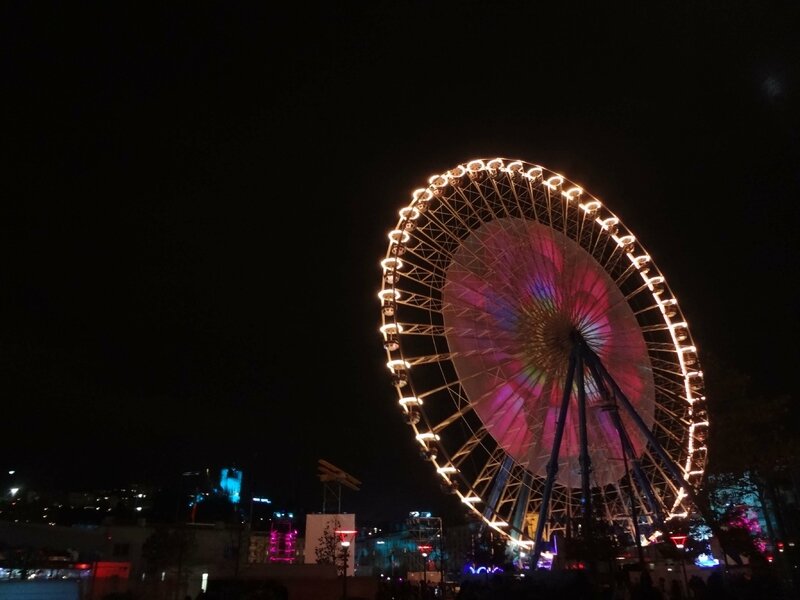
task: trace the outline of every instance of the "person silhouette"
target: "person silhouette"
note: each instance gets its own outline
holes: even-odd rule
[[[691,597],[698,600],[704,600],[707,596],[707,590],[705,582],[697,575],[692,575],[689,580],[688,585],[690,591]]]
[[[658,588],[653,585],[652,577],[648,571],[644,570],[640,575],[638,584],[634,589],[631,598],[637,600],[661,600],[662,596]]]

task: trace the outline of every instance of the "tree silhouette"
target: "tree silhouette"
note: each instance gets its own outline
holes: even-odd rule
[[[343,573],[345,560],[345,554],[339,547],[339,537],[335,532],[341,528],[341,524],[337,518],[333,518],[326,522],[323,532],[319,538],[315,550],[316,562],[319,564],[326,564],[335,565],[340,576]]]
[[[740,497],[750,496],[746,503],[754,507],[759,504],[763,511],[767,529],[764,533],[772,540],[786,536],[786,529],[792,527],[791,517],[797,506],[787,505],[786,496],[778,492],[782,488],[791,488],[798,495],[798,480],[790,476],[800,468],[800,428],[796,403],[787,395],[765,397],[751,391],[750,377],[731,368],[713,354],[703,356],[709,415],[708,461],[705,480],[698,494],[698,499],[704,506],[704,514],[726,553],[735,559],[744,552],[744,530],[725,522],[738,517],[724,512],[743,502]]]

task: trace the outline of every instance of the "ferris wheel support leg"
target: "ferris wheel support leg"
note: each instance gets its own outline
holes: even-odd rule
[[[635,455],[632,444],[617,409],[611,410],[611,417],[615,427],[619,433],[624,447],[625,454],[631,462],[631,469],[638,484],[644,495],[652,515],[659,527],[663,526],[663,522],[659,506],[655,499],[653,491],[641,467],[640,461]]]
[[[588,450],[588,437],[586,417],[586,400],[584,374],[584,362],[581,353],[577,352],[575,371],[577,387],[579,418],[580,452],[579,461],[581,472],[582,496],[581,508],[584,531],[584,539],[588,542],[592,541],[591,520],[592,513],[591,504],[590,475],[591,471],[591,461]]]
[[[565,383],[550,459],[547,465],[547,476],[541,502],[534,541],[534,546],[532,560],[532,568],[536,569],[542,549],[542,538],[545,522],[548,517],[550,497],[558,470],[558,460],[566,419],[568,406],[571,395],[576,367],[576,360],[577,352],[573,351],[570,356]]]
[[[589,361],[588,366],[607,407],[612,423],[619,434],[621,447],[624,454],[630,461],[634,476],[644,496],[651,514],[659,527],[663,526],[661,515],[661,508],[656,500],[655,495],[649,481],[642,470],[641,462],[635,453],[629,436],[620,417],[618,406],[614,398],[609,395],[608,390],[595,365]],[[634,521],[634,527],[638,529],[638,524]],[[631,501],[633,507],[633,498]]]
[[[599,358],[585,343],[583,347],[585,357],[590,363],[594,364],[604,380],[608,383],[615,397],[619,399],[633,421],[654,449],[663,462],[675,485],[686,493],[693,502],[697,505],[692,486],[686,480],[678,467],[666,452],[618,385],[605,368]]]

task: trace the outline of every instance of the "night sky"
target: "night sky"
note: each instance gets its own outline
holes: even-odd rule
[[[14,468],[33,485],[78,487],[172,479],[182,471],[227,463],[242,467],[253,490],[291,508],[321,509],[316,460],[323,457],[364,481],[360,492],[347,494],[343,508],[365,515],[402,515],[413,509],[441,511],[451,506],[401,418],[378,333],[380,266],[398,210],[429,177],[473,158],[501,156],[536,163],[562,174],[602,200],[641,240],[679,298],[698,348],[750,376],[760,394],[794,393],[798,333],[800,164],[797,21],[787,3],[704,2],[577,5],[545,9],[552,3],[404,2],[389,3],[181,3],[144,7],[131,3],[4,3],[0,11],[2,217],[0,221],[0,398],[3,470]]]

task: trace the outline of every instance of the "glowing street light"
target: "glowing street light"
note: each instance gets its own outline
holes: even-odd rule
[[[348,566],[349,548],[356,535],[357,531],[353,530],[336,529],[335,532],[339,539],[343,552],[343,588],[342,599],[346,600],[347,596],[347,572]]]
[[[670,539],[673,543],[677,549],[684,549],[686,540],[688,536],[686,535],[679,535],[670,535]]]
[[[685,558],[684,554],[685,548],[685,543],[688,537],[686,534],[674,534],[669,536],[670,539],[677,549],[681,551],[680,557],[681,567],[686,591],[688,594],[688,581],[685,566]]]
[[[432,550],[432,545],[419,545],[418,548],[423,558],[423,571],[424,585],[425,593],[427,593],[427,572],[428,568],[427,562],[427,558]]]

